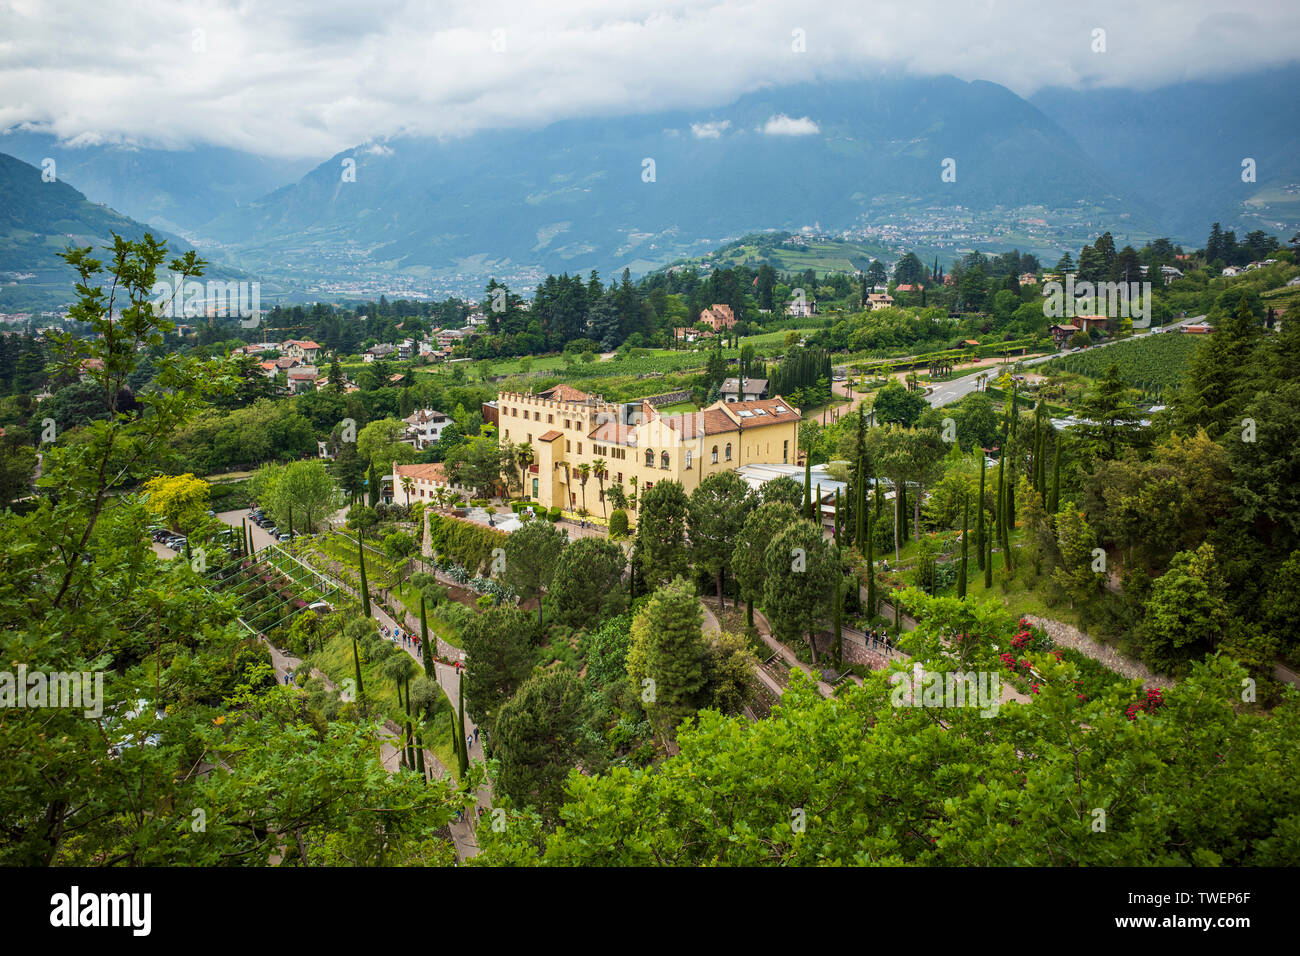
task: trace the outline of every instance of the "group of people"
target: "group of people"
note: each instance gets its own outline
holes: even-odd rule
[[[385,625],[380,624],[380,630],[385,638],[412,648],[419,652],[421,643],[419,638],[408,630],[404,630],[399,626],[395,626],[392,631]]]
[[[867,631],[865,635],[867,642],[869,648],[873,650],[879,649],[888,654],[893,646],[887,630],[882,628],[878,630],[874,629]]]

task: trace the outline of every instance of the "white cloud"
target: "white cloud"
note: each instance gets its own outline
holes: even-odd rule
[[[729,120],[723,120],[721,121],[713,121],[705,123],[696,123],[691,125],[691,131],[696,138],[703,139],[719,139],[722,133],[729,128],[731,124]]]
[[[535,0],[444,0],[436,5],[416,0],[185,0],[3,0],[0,4],[0,130],[30,122],[68,139],[87,134],[169,148],[207,142],[269,155],[320,157],[403,133],[451,137],[483,128],[542,125],[562,119],[721,108],[746,92],[787,84],[905,72],[994,81],[1024,96],[1049,85],[1143,88],[1295,62],[1300,45],[1300,5],[1291,0],[1258,0],[1244,10],[1238,0],[1100,0],[1048,10],[1035,0],[962,3],[958,0],[893,0],[872,4],[867,19],[861,7],[831,0]],[[1093,53],[1092,30],[1106,28],[1106,53]]]
[[[769,118],[762,128],[762,132],[766,135],[791,136],[800,136],[813,135],[820,132],[820,128],[817,123],[808,117],[792,118],[784,114],[778,114]]]

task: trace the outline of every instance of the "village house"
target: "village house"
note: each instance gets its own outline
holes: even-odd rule
[[[689,327],[675,327],[673,331],[674,340],[692,343],[707,338],[712,338],[716,337],[714,332],[707,330],[699,330]]]
[[[664,479],[680,482],[688,494],[708,475],[758,463],[796,463],[800,413],[779,396],[769,400],[728,403],[720,401],[700,412],[666,415],[644,401],[636,424],[627,424],[621,406],[566,385],[559,385],[542,393],[500,393],[498,401],[502,441],[531,445],[535,458],[524,477],[524,494],[544,506],[576,509],[584,504],[594,513],[604,509],[602,488],[619,485],[631,493],[634,476],[638,495]],[[583,485],[578,466],[594,467],[597,461],[603,461],[608,473],[602,482],[593,476]]]
[[[1035,285],[1039,282],[1037,275],[1033,273],[1024,273],[1017,278],[1020,285]]]
[[[363,354],[363,362],[369,363],[379,360],[391,360],[397,354],[397,347],[391,344],[385,343],[379,343],[366,350]]]
[[[285,355],[294,357],[306,364],[313,364],[320,354],[321,348],[315,341],[306,340],[290,340],[281,344],[280,351]]]
[[[743,395],[741,391],[741,380],[733,377],[724,379],[720,389],[723,400],[729,403],[744,401],[756,401],[766,398],[768,387],[767,379],[747,378],[743,379]]]
[[[1050,326],[1049,331],[1057,348],[1063,347],[1076,332],[1080,331],[1080,327],[1072,324],[1059,324]]]
[[[439,347],[445,349],[450,349],[469,338],[474,334],[473,330],[466,328],[460,329],[440,330],[435,334],[435,339]]]
[[[288,369],[287,376],[289,391],[295,394],[309,390],[315,387],[316,380],[320,375],[319,369],[311,365]]]
[[[407,426],[406,441],[410,443],[418,450],[423,450],[438,441],[446,427],[452,423],[452,419],[447,415],[433,409],[421,409],[403,419]]]
[[[789,304],[784,311],[786,315],[792,317],[810,317],[816,313],[816,300],[796,299]],[[771,310],[759,310],[762,312]]]
[[[102,359],[94,358],[86,358],[81,361],[78,366],[78,370],[79,380],[83,382],[90,378],[93,372],[103,371],[104,367],[104,363]]]
[[[1108,328],[1110,320],[1107,316],[1096,314],[1089,315],[1078,315],[1074,316],[1073,323],[1086,332],[1090,332],[1095,328],[1102,332],[1106,332]]]
[[[893,297],[886,293],[869,293],[867,299],[867,303],[869,310],[874,311],[880,309],[888,308],[894,306],[894,301]]]
[[[715,304],[703,310],[698,321],[708,326],[716,332],[731,329],[737,321],[730,306],[725,304]]]
[[[437,502],[437,491],[449,492],[463,497],[468,495],[468,490],[450,480],[442,463],[420,464],[398,464],[393,465],[392,486],[392,503],[406,505],[422,501],[426,503]]]

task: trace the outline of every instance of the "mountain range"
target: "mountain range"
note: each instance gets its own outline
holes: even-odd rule
[[[343,151],[316,165],[257,157],[221,148],[177,151],[122,146],[67,147],[45,134],[15,131],[0,137],[0,148],[34,164],[55,157],[60,177],[137,219],[191,240],[207,258],[304,298],[364,298],[378,295],[474,293],[493,275],[525,290],[549,271],[645,272],[684,257],[701,254],[743,234],[770,229],[850,234],[883,250],[911,249],[948,258],[972,247],[991,252],[1014,246],[1050,259],[1109,229],[1120,243],[1164,235],[1199,246],[1211,221],[1288,236],[1300,226],[1300,104],[1293,95],[1300,68],[1212,82],[1188,83],[1147,92],[1045,89],[1027,100],[992,82],[884,75],[866,80],[790,85],[749,93],[726,107],[568,120],[537,129],[502,129],[456,138],[390,138]],[[3,164],[9,238],[8,261],[38,273],[55,235],[106,228],[107,209],[72,228],[39,203],[24,203],[17,194],[44,184]],[[1242,182],[1242,159],[1255,161],[1256,182]]]

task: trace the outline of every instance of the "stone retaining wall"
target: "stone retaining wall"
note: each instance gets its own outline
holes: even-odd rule
[[[1089,636],[1074,626],[1062,622],[1025,614],[1025,619],[1036,626],[1042,627],[1058,646],[1073,648],[1086,656],[1095,660],[1124,677],[1143,680],[1144,686],[1165,688],[1173,686],[1176,682],[1167,676],[1155,673],[1140,662],[1125,657],[1109,646]]]

